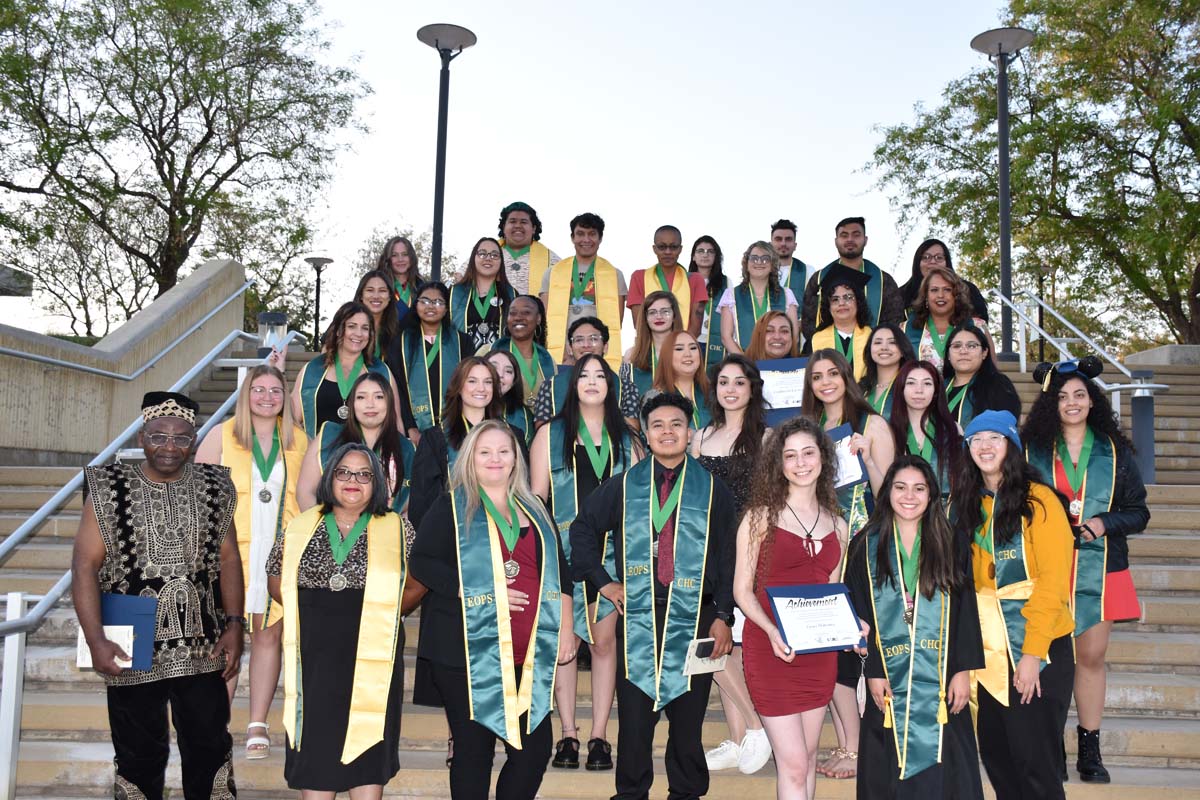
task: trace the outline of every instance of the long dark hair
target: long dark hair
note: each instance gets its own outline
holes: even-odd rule
[[[843,380],[845,387],[845,391],[842,401],[842,409],[841,424],[849,423],[855,431],[862,432],[859,427],[859,420],[876,413],[867,401],[860,388],[853,378],[853,369],[843,355],[834,349],[822,349],[814,352],[809,358],[802,399],[801,414],[814,420],[819,420],[825,404],[816,398],[812,385],[811,370],[818,361],[827,360],[832,362]]]
[[[825,290],[823,286],[820,295],[820,301],[818,310],[816,330],[822,330],[835,324],[831,311],[831,296],[839,286],[848,288],[854,293],[856,304],[856,326],[861,327],[869,327],[869,309],[864,288],[860,286],[843,283],[834,283]]]
[[[420,272],[416,251],[411,241],[405,236],[394,236],[387,241],[377,262],[376,269],[390,276],[394,276],[391,267],[391,254],[395,244],[402,244],[408,253],[410,264],[406,285],[412,287],[418,286],[425,281]],[[393,287],[394,281],[389,279],[389,287]]]
[[[714,261],[709,274],[707,287],[709,299],[719,299],[727,287],[728,279],[723,270],[723,251],[715,239],[708,235],[702,235],[692,245],[688,272],[699,272],[695,257],[695,251],[702,244],[710,244],[714,251]]]
[[[623,464],[628,468],[632,437],[627,423],[622,415],[615,388],[617,384],[616,376],[603,357],[593,353],[588,353],[581,357],[572,368],[562,409],[555,418],[562,420],[564,428],[563,445],[563,463],[573,472],[575,443],[581,418],[578,384],[585,366],[592,361],[599,362],[608,388],[604,403],[604,425],[614,449],[614,464]]]
[[[787,503],[789,484],[783,473],[783,451],[786,440],[796,433],[806,433],[816,442],[821,458],[821,471],[816,483],[816,497],[819,508],[834,521],[840,514],[835,485],[837,459],[833,442],[815,421],[805,416],[797,416],[789,419],[771,432],[763,446],[752,484],[747,511],[750,539],[759,543],[758,561],[755,570],[755,586],[761,586],[770,571],[770,561],[775,539],[775,528]]]
[[[764,250],[768,256],[772,267],[768,274],[767,298],[775,300],[783,296],[783,288],[780,282],[778,271],[779,265],[779,257],[770,243],[760,240],[753,243],[746,248],[741,261],[742,273],[741,285],[750,288],[749,266],[749,258],[752,250],[757,249]]]
[[[890,497],[896,476],[903,469],[918,470],[929,489],[928,504],[920,521],[921,542],[918,568],[920,592],[928,599],[938,590],[952,592],[959,588],[966,580],[969,549],[963,536],[957,537],[941,506],[938,480],[930,464],[916,455],[898,455],[885,475],[880,492],[876,494],[874,511],[863,529],[852,541],[848,558],[856,558],[858,551],[866,546],[867,534],[878,532],[878,539],[875,569],[875,585],[881,587],[888,581],[895,585],[896,577],[892,569],[890,555],[894,533],[894,513]]]
[[[973,317],[973,308],[966,282],[951,270],[941,266],[932,267],[921,283],[913,307],[913,324],[918,327],[924,327],[930,316],[930,309],[928,299],[929,284],[934,277],[938,277],[949,283],[952,289],[955,302],[954,311],[950,318],[951,328]]]
[[[949,410],[942,380],[935,366],[926,360],[909,363],[902,367],[893,386],[894,397],[892,405],[890,424],[898,449],[902,451],[907,449],[907,439],[910,425],[920,429],[930,421],[934,427],[933,446],[939,458],[939,463],[944,475],[949,476],[959,473],[963,455],[963,439],[956,421]],[[930,406],[924,411],[920,420],[915,421],[911,419],[904,395],[904,387],[908,376],[918,370],[926,372],[932,378],[934,396]]]
[[[514,412],[524,405],[524,391],[523,378],[520,366],[515,356],[508,350],[501,349],[488,352],[484,359],[489,359],[494,355],[499,354],[508,360],[513,370],[513,382],[508,392],[500,395],[506,415]],[[497,376],[496,389],[501,385]]]
[[[1133,449],[1133,445],[1121,430],[1107,395],[1088,377],[1078,372],[1063,373],[1054,372],[1045,390],[1038,395],[1029,411],[1021,431],[1022,441],[1033,447],[1052,449],[1063,431],[1058,409],[1058,396],[1069,379],[1077,378],[1083,382],[1092,403],[1087,419],[1087,425],[1097,435],[1110,437],[1116,447]]]
[[[925,252],[935,245],[941,245],[946,256],[945,268],[953,272],[953,264],[950,249],[942,240],[931,238],[924,241],[914,252],[911,277],[899,288],[905,309],[911,307],[916,300],[923,277],[923,271],[921,267],[921,260]]]
[[[403,461],[402,437],[395,409],[395,399],[388,380],[377,373],[366,371],[356,379],[351,388],[348,397],[349,414],[335,443],[335,448],[347,444],[365,444],[365,438],[355,413],[353,400],[360,385],[367,382],[375,384],[382,392],[384,396],[386,411],[384,419],[375,447],[377,453],[386,470],[395,470],[395,486],[400,486],[405,476]]]
[[[898,325],[891,323],[882,323],[873,329],[867,340],[863,355],[865,367],[864,377],[859,381],[859,385],[864,395],[869,397],[876,389],[878,384],[878,366],[871,355],[871,349],[876,333],[882,329],[890,331],[893,335],[901,356],[899,364],[900,369],[906,364],[915,361],[917,357],[911,342],[907,335]]]
[[[440,324],[444,335],[451,331],[456,331],[450,318],[449,309],[450,292],[448,287],[439,281],[427,281],[417,286],[414,290],[412,296],[413,304],[412,313],[406,314],[401,323],[401,330],[410,329],[421,331],[421,320],[416,308],[420,298],[426,291],[433,290],[439,295],[445,304],[445,313],[442,318]]]
[[[365,306],[363,299],[363,293],[369,280],[376,278],[383,280],[387,289],[387,304],[381,313],[380,322],[375,331],[376,338],[380,345],[381,352],[386,352],[387,345],[398,336],[400,328],[398,308],[389,275],[380,270],[372,270],[365,273],[361,278],[354,294],[354,301]]]
[[[344,335],[344,326],[349,318],[361,313],[365,315],[369,323],[370,333],[367,344],[362,353],[364,363],[368,365],[375,363],[374,348],[376,337],[374,321],[368,308],[364,305],[353,300],[342,305],[336,312],[325,332],[322,341],[322,348],[325,366],[332,366],[337,356],[338,348]]]
[[[478,252],[481,245],[486,242],[490,242],[496,246],[497,250],[503,253],[503,249],[497,240],[491,237],[481,237],[474,245],[469,256],[464,271],[457,284],[475,288],[477,276],[476,261]],[[498,298],[500,302],[502,316],[507,314],[508,305],[513,291],[507,277],[502,255],[501,255],[498,272],[495,277]]]
[[[492,400],[484,410],[484,419],[497,419],[504,420],[505,414],[502,400],[499,392],[500,382],[494,367],[485,358],[478,356],[467,356],[460,361],[452,374],[446,392],[442,417],[442,427],[448,442],[456,449],[460,448],[468,432],[467,426],[463,419],[463,410],[462,391],[469,373],[474,367],[482,367],[487,370],[493,381]]]
[[[726,426],[725,409],[720,405],[717,387],[721,371],[727,366],[736,366],[749,381],[751,391],[749,404],[743,413],[743,419],[741,429],[731,448],[730,455],[739,455],[747,457],[752,464],[756,461],[761,450],[763,435],[766,429],[763,393],[763,382],[760,371],[754,363],[743,355],[729,353],[714,369],[705,396],[705,401],[710,411],[713,430]]]
[[[961,333],[967,333],[981,345],[982,363],[968,390],[971,394],[973,405],[978,413],[980,405],[976,398],[993,397],[1005,388],[1004,383],[1012,384],[998,369],[990,357],[990,349],[987,336],[976,326],[972,319],[968,319],[948,332],[946,340],[946,355],[942,369],[945,385],[950,386],[956,376],[949,353],[955,339]]]
[[[998,544],[1009,544],[1024,522],[1032,521],[1034,511],[1033,504],[1042,502],[1031,494],[1032,484],[1043,482],[1039,472],[1026,461],[1023,450],[1007,439],[1006,453],[1001,465],[1001,482],[994,496],[993,511],[993,537]],[[983,525],[983,514],[980,500],[985,489],[982,473],[969,456],[954,477],[952,494],[951,521],[956,529],[971,535]]]

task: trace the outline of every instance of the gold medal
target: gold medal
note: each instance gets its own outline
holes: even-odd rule
[[[348,406],[342,404],[337,410],[337,415],[339,419],[344,420],[348,419],[349,413]]]
[[[503,566],[505,574],[507,578],[515,578],[519,575],[520,569],[520,564],[511,558],[510,558],[504,562]]]
[[[347,578],[342,573],[338,572],[331,575],[329,582],[329,588],[335,592],[339,592],[347,588],[348,584]]]
[[[268,489],[264,488],[258,493],[258,497],[261,502],[266,503],[271,502],[272,498],[272,494]]]

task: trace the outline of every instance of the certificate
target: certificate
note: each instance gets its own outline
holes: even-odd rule
[[[789,418],[798,414],[802,403],[808,358],[787,358],[766,360],[755,362],[762,374],[764,399],[767,407],[766,421],[769,426],[774,426]]]
[[[851,424],[844,424],[827,431],[835,446],[837,473],[835,479],[835,488],[840,489],[868,481],[868,476],[860,455],[851,453],[849,449],[849,441],[854,432]]]
[[[847,587],[840,583],[811,584],[788,587],[770,587],[766,589],[776,623],[786,644],[797,654],[844,650],[856,646],[866,646],[862,639],[858,616],[851,603]]]

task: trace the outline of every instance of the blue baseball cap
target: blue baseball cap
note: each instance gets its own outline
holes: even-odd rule
[[[987,410],[974,417],[968,425],[963,436],[968,439],[975,434],[982,432],[996,432],[1006,436],[1019,450],[1022,446],[1016,424],[1016,420],[1010,411],[1003,410]]]

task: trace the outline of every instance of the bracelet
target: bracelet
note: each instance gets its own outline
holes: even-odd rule
[[[224,622],[227,629],[231,623],[236,622],[240,624],[244,630],[247,626],[247,621],[244,616],[226,615]]]

